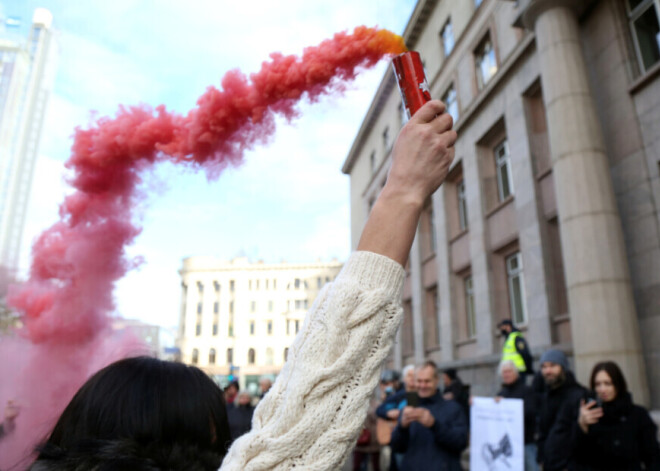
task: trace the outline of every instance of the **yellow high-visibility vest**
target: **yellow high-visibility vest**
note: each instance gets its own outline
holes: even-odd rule
[[[518,337],[521,336],[521,332],[515,331],[509,334],[503,347],[502,361],[506,361],[508,360],[513,362],[519,372],[526,372],[526,367],[524,359],[521,354],[517,351],[515,343]]]

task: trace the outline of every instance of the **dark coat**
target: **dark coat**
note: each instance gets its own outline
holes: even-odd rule
[[[629,394],[610,402],[603,404],[603,417],[595,424],[589,426],[588,433],[584,434],[577,422],[579,411],[564,411],[567,413],[571,412],[570,419],[573,423],[574,463],[570,469],[577,471],[639,471],[643,469],[656,471],[660,470],[660,449],[657,439],[657,428],[646,410],[642,407],[633,404]]]
[[[466,448],[468,440],[468,428],[466,418],[459,404],[454,401],[445,401],[438,391],[434,396],[427,398],[420,398],[420,406],[429,409],[435,419],[434,425],[428,429],[418,422],[412,422],[408,428],[404,428],[399,425],[395,428],[390,445],[393,452],[404,453],[404,458],[399,471],[415,471],[419,470],[432,471],[461,471],[460,458],[461,452]]]
[[[566,379],[562,385],[554,389],[547,387],[542,395],[539,413],[538,442],[538,461],[544,465],[544,471],[564,470],[567,466],[570,458],[572,423],[558,420],[558,416],[568,417],[564,414],[560,414],[565,407],[574,410],[578,406],[580,401],[586,394],[586,389],[576,382],[572,372],[566,372]]]
[[[231,438],[232,442],[242,435],[250,431],[253,417],[254,407],[250,405],[241,406],[237,404],[227,405],[227,418],[229,423]]]
[[[531,387],[525,384],[523,379],[520,375],[515,382],[509,385],[502,385],[502,389],[496,395],[506,398],[522,399],[524,404],[524,440],[525,444],[535,443],[537,424],[537,414],[539,406],[538,396]]]

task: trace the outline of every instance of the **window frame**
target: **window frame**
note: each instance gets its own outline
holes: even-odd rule
[[[474,283],[472,274],[463,277],[464,294],[465,300],[466,330],[466,335],[468,339],[476,338],[477,329],[476,328],[476,311],[474,297]]]
[[[459,225],[459,229],[462,233],[462,231],[468,230],[469,226],[468,216],[467,199],[465,183],[465,179],[463,178],[458,182],[456,183],[457,201],[458,209]]]
[[[656,19],[660,25],[660,0],[643,0],[633,9],[630,8],[629,0],[625,0],[625,6],[628,18],[628,23],[634,45],[638,63],[643,74],[660,63],[660,59],[648,67],[645,65],[639,43],[637,31],[634,25],[637,20],[651,8],[655,7]],[[657,47],[660,51],[660,42]]]
[[[455,38],[453,32],[453,26],[451,21],[451,17],[448,17],[441,30],[440,35],[442,44],[443,58],[445,59],[450,56],[455,46]],[[444,34],[449,31],[451,44],[448,46],[446,34]]]
[[[499,68],[494,42],[489,31],[478,44],[473,53],[475,61],[475,66],[477,73],[477,83],[479,91],[483,90],[497,73]],[[484,58],[490,55],[492,54],[495,69],[492,74],[487,77],[484,77],[482,64],[484,64]],[[485,53],[487,43],[490,47],[488,53]]]
[[[515,192],[513,183],[511,159],[508,143],[508,138],[504,138],[500,143],[493,148],[493,152],[495,161],[495,169],[499,201],[501,202],[510,196],[514,196]],[[501,172],[500,171],[501,167],[506,167],[506,172],[508,188],[509,191],[507,195],[504,195],[504,189]],[[501,157],[498,152],[501,148],[505,150],[505,157]]]
[[[528,320],[526,302],[526,296],[524,278],[524,270],[522,256],[520,250],[505,256],[505,265],[507,277],[507,281],[509,296],[510,312],[511,318],[515,325],[526,325]],[[519,278],[520,294],[521,297],[520,304],[523,313],[517,313],[514,291],[514,280]],[[517,267],[513,268],[510,265],[510,260],[517,260]]]

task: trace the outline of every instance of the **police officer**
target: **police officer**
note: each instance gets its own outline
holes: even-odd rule
[[[501,361],[512,361],[523,379],[527,376],[533,374],[531,353],[525,339],[520,332],[514,325],[510,319],[504,319],[498,325],[500,331],[505,340],[503,348]]]

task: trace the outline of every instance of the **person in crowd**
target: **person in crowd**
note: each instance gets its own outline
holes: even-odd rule
[[[251,427],[254,410],[255,408],[251,403],[252,399],[249,392],[245,391],[238,392],[237,398],[233,404],[227,404],[227,417],[230,429],[231,441],[233,442],[239,437],[250,431]]]
[[[378,382],[380,369],[391,349],[403,314],[400,302],[407,262],[424,204],[446,178],[453,158],[456,133],[443,103],[433,99],[421,107],[401,130],[393,147],[388,178],[373,207],[355,251],[346,262],[337,278],[322,289],[290,349],[288,359],[276,383],[254,411],[252,430],[235,441],[222,462],[221,471],[281,471],[295,469],[340,470],[361,431],[371,395]],[[175,470],[205,471],[217,470],[230,438],[224,398],[221,390],[198,368],[158,360],[141,358],[117,361],[90,378],[74,396],[47,439],[32,470],[130,469],[134,471]],[[448,456],[465,446],[467,428],[459,406],[443,400],[437,390],[438,378],[426,372],[420,382],[429,405],[402,411],[402,436],[414,437],[433,432],[443,445],[439,456]],[[437,423],[429,407],[443,411]],[[420,447],[410,440],[411,449]]]
[[[539,469],[536,459],[537,457],[537,448],[535,440],[536,434],[536,422],[538,407],[538,398],[531,386],[525,384],[515,364],[510,360],[505,360],[499,364],[499,374],[502,382],[500,391],[497,394],[497,398],[518,399],[523,399],[524,421],[524,441],[525,453],[524,457],[525,471],[538,471]]]
[[[501,361],[511,361],[515,364],[524,382],[527,376],[533,375],[533,361],[531,353],[527,343],[521,332],[516,327],[510,319],[504,319],[498,325],[501,334],[505,340],[503,346]]]
[[[368,412],[361,432],[358,438],[353,454],[353,471],[366,471],[368,464],[371,463],[371,471],[380,471],[380,453],[381,447],[377,440],[376,431],[376,409],[378,405],[378,398],[375,393],[371,399]]]
[[[269,377],[265,376],[264,376],[260,378],[259,383],[260,391],[261,391],[260,395],[260,399],[264,399],[263,398],[268,392],[271,389],[272,385],[272,381]]]
[[[224,389],[224,395],[225,401],[227,405],[233,404],[238,395],[240,388],[238,381],[232,380]]]
[[[634,471],[647,470],[660,471],[660,448],[657,438],[657,427],[646,409],[638,405],[633,404],[624,375],[617,364],[610,361],[595,364],[590,377],[590,387],[594,397],[582,399],[578,409],[565,411],[573,425],[572,441],[574,453],[572,458],[574,471]]]
[[[458,376],[456,369],[452,368],[449,368],[444,370],[442,374],[443,386],[443,398],[447,400],[454,400],[462,407],[469,424],[469,403],[470,395],[468,386],[464,384]]]
[[[404,385],[404,389],[392,395],[380,404],[376,410],[377,420],[377,430],[378,440],[381,445],[390,445],[392,431],[396,427],[401,410],[407,405],[406,393],[416,391],[416,369],[414,365],[407,365],[402,371]],[[403,458],[403,454],[399,453],[391,453],[390,458],[390,471],[396,471]]]
[[[15,425],[15,420],[19,413],[19,409],[17,405],[10,399],[5,406],[4,413],[4,419],[2,423],[0,423],[0,438],[14,431]]]
[[[417,392],[420,403],[415,407],[408,405],[404,407],[400,416],[399,423],[392,434],[391,446],[393,451],[404,454],[399,471],[414,471],[423,469],[452,471],[461,470],[460,457],[468,442],[468,425],[464,412],[457,402],[444,400],[438,388],[440,379],[436,364],[428,360],[417,371]]]
[[[564,407],[575,408],[587,390],[578,383],[569,368],[568,361],[564,353],[559,350],[552,349],[545,352],[540,358],[541,371],[545,384],[545,389],[540,402],[537,444],[538,452],[537,461],[542,464],[544,471],[562,471],[567,467],[570,456],[570,448],[571,428],[568,424],[556,423],[558,418]]]
[[[386,369],[381,373],[380,384],[381,396],[381,400],[385,400],[398,392],[402,389],[401,384],[399,372],[395,370]]]

